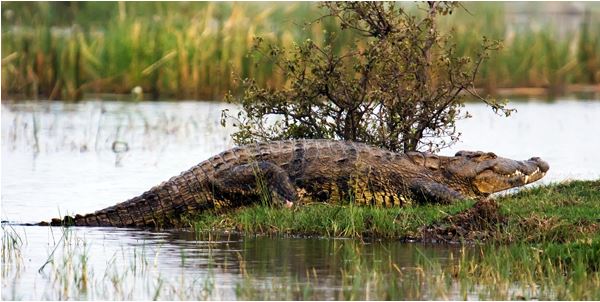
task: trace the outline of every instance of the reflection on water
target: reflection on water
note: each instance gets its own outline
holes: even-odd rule
[[[220,111],[228,106],[222,103],[186,102],[118,103],[86,102],[74,104],[53,102],[46,103],[2,104],[2,218],[14,221],[38,221],[68,213],[87,213],[130,198],[233,145],[229,137],[231,130],[219,126]],[[80,249],[74,255],[87,254],[86,272],[93,271],[100,281],[122,280],[120,287],[97,289],[80,298],[153,299],[155,294],[174,299],[222,299],[253,298],[252,291],[268,291],[284,283],[311,284],[311,298],[337,299],[344,296],[347,286],[343,274],[352,274],[356,266],[380,272],[382,277],[415,267],[416,258],[423,257],[443,261],[453,252],[452,248],[394,243],[363,243],[350,240],[247,238],[231,235],[203,238],[187,232],[160,232],[99,228],[72,228],[70,247]],[[467,104],[466,109],[475,117],[458,123],[464,141],[441,153],[450,154],[462,149],[493,151],[502,156],[518,159],[540,156],[550,163],[551,169],[543,182],[557,181],[574,178],[593,179],[600,177],[600,163],[595,156],[600,147],[597,133],[600,128],[600,102],[572,101],[566,100],[552,103],[532,102],[512,103],[519,112],[508,118],[497,117],[487,108],[478,104]],[[55,263],[38,272],[62,237],[60,228],[36,227],[16,227],[25,240],[21,250],[25,268],[18,272],[19,278],[6,274],[3,265],[2,298],[51,299],[67,298],[68,294],[53,291],[61,281],[50,279],[48,270],[65,270],[68,265]],[[402,288],[404,298],[427,299],[421,283],[415,288]],[[301,289],[284,297],[300,299]],[[58,250],[56,254],[69,254],[70,250]],[[184,285],[195,289],[185,290]]]
[[[190,232],[152,232],[136,230],[101,228],[68,228],[68,239],[61,239],[63,230],[59,228],[39,227],[28,227],[20,230],[27,240],[21,251],[26,265],[19,271],[8,271],[21,277],[3,281],[2,299],[153,299],[158,289],[163,299],[236,299],[264,297],[265,293],[255,293],[257,289],[279,299],[289,294],[295,299],[303,299],[301,292],[268,292],[276,288],[282,288],[291,285],[309,288],[311,299],[329,300],[348,298],[343,291],[351,289],[362,298],[369,297],[367,291],[372,291],[373,298],[382,297],[373,289],[364,288],[362,284],[347,284],[348,278],[356,278],[352,274],[375,272],[383,277],[415,274],[414,269],[422,259],[444,263],[453,252],[458,258],[462,250],[455,246],[439,246],[393,242],[364,242],[343,239],[244,237],[235,234],[205,235],[201,237]],[[86,291],[81,291],[76,282],[62,279],[77,278],[82,266],[78,261],[83,255],[87,260],[85,273],[89,281]],[[416,288],[411,290],[407,289],[399,296],[407,299],[417,299],[430,297],[426,290],[427,285],[415,284]],[[41,269],[39,268],[49,259],[55,260]],[[408,278],[406,284],[412,284],[412,279]],[[64,264],[65,258],[73,263]]]

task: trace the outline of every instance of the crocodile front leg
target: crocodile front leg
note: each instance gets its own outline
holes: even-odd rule
[[[428,180],[419,179],[417,180],[413,180],[409,185],[409,189],[413,195],[416,201],[424,203],[434,203],[447,204],[457,200],[466,199],[463,195],[447,186],[434,181]]]
[[[218,209],[234,206],[237,204],[247,204],[252,202],[263,201],[270,203],[289,206],[297,200],[296,190],[289,177],[286,171],[271,162],[261,161],[236,166],[224,171],[218,172],[210,182],[213,185],[215,201],[214,207]]]

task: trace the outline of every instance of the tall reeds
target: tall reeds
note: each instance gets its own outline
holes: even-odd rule
[[[295,42],[308,38],[321,42],[329,37],[326,32],[335,31],[338,36],[336,46],[341,52],[358,37],[340,31],[332,20],[316,23],[309,27],[303,26],[304,22],[314,20],[322,13],[316,3],[137,3],[133,2],[80,4],[65,5],[39,2],[30,4],[2,3],[2,96],[23,95],[30,98],[79,99],[85,93],[130,93],[133,88],[140,87],[147,98],[218,99],[227,91],[236,88],[231,74],[258,79],[259,84],[273,87],[283,85],[285,80],[269,62],[254,64],[253,57],[248,55],[254,36],[260,35],[270,42],[289,47]],[[541,30],[526,26],[517,30],[509,28],[503,4],[469,4],[466,11],[460,10],[448,18],[440,18],[442,29],[455,28],[454,38],[459,55],[469,55],[480,42],[483,35],[504,40],[505,48],[494,55],[482,68],[478,84],[492,90],[497,87],[542,87],[562,90],[565,85],[576,83],[593,84],[600,82],[600,28],[596,12],[588,12],[582,20],[580,29],[564,38],[555,38],[556,26],[548,26]]]

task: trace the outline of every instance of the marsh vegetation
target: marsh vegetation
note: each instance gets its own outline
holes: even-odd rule
[[[338,32],[336,51],[341,51],[357,37],[337,31],[338,25],[332,22],[322,22],[309,27],[302,26],[305,22],[314,20],[323,12],[314,3],[272,4],[250,3],[178,3],[156,2],[151,5],[132,2],[84,3],[2,2],[2,96],[21,94],[34,98],[75,99],[86,93],[129,93],[139,85],[147,98],[218,99],[226,92],[237,88],[230,77],[232,72],[242,78],[251,77],[257,79],[259,84],[280,88],[286,80],[268,61],[257,66],[248,52],[252,46],[252,37],[260,35],[268,42],[288,47],[309,39],[320,45],[326,41],[329,33]],[[501,3],[465,3],[466,10],[459,10],[440,21],[443,30],[455,29],[451,39],[456,45],[456,56],[472,55],[482,36],[503,41],[504,48],[481,66],[481,74],[476,80],[476,86],[486,88],[490,91],[505,87],[534,87],[562,93],[570,84],[597,84],[600,79],[600,30],[597,4],[586,4],[577,15],[549,13],[544,14],[540,8],[543,4],[512,8]]]

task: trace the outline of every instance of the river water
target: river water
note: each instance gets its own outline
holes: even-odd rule
[[[307,297],[327,300],[345,298],[343,268],[348,262],[387,263],[392,259],[400,270],[415,266],[415,258],[422,257],[444,261],[456,248],[390,242],[363,243],[349,240],[242,237],[226,233],[203,239],[188,232],[156,232],[103,228],[70,228],[65,234],[60,228],[3,226],[3,264],[2,299],[9,299],[153,299],[208,299],[269,298],[300,299]],[[147,102],[135,103],[87,101],[75,104],[62,102],[2,103],[2,160],[1,189],[2,221],[34,222],[68,214],[92,212],[136,195],[211,156],[233,146],[229,135],[233,130],[219,125],[221,110],[232,106],[223,103],[207,102]],[[596,159],[600,146],[600,101],[562,99],[552,102],[520,101],[510,104],[519,111],[508,118],[500,117],[481,104],[468,103],[465,109],[475,117],[458,122],[458,129],[462,134],[460,142],[440,154],[449,155],[459,150],[492,151],[501,156],[524,160],[536,155],[549,162],[551,169],[541,183],[557,182],[572,179],[600,179],[600,162]],[[18,257],[23,264],[10,268],[5,261],[5,243],[16,236],[22,244]],[[422,299],[433,298],[425,292],[407,290],[403,298]],[[68,263],[51,262],[38,271],[46,261],[59,255],[75,260]],[[93,286],[76,272],[91,274],[100,282]],[[54,277],[62,274],[79,281],[79,287]],[[299,284],[297,290],[289,292],[281,288],[290,283]],[[355,291],[365,294],[357,298],[370,299],[370,290],[366,288]],[[309,291],[301,285],[311,284]],[[82,291],[81,282],[85,283],[86,290]]]

